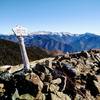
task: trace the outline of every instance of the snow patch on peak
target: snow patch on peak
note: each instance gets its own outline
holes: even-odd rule
[[[61,36],[61,37],[65,35],[72,36],[79,36],[79,34],[74,34],[67,32],[56,32],[44,31],[39,31],[35,32],[30,32],[29,35],[57,35]]]
[[[46,35],[52,33],[48,31],[38,31],[36,32],[32,32],[28,34],[35,35]]]

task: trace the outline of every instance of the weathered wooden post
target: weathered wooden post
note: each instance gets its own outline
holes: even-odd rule
[[[30,69],[29,59],[28,58],[25,46],[24,41],[24,37],[22,36],[24,36],[26,32],[26,28],[25,28],[21,26],[19,26],[17,25],[16,27],[12,29],[12,30],[16,36],[17,37],[20,48],[22,59],[24,66],[24,70],[27,71]]]

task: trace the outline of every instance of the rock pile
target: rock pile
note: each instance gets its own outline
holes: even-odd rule
[[[0,100],[100,100],[100,50],[92,50],[88,51],[83,51],[79,53],[75,53],[71,54],[68,53],[62,56],[58,56],[49,60],[46,59],[43,61],[35,63],[37,64],[31,65],[31,70],[28,72],[24,72],[24,70],[22,70],[16,71],[12,73],[10,71],[9,72],[10,68],[4,71],[1,71],[0,74]]]

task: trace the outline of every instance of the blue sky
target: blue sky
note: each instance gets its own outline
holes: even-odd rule
[[[11,28],[15,26],[17,24],[19,24],[26,27],[31,31],[56,31],[60,32],[61,31],[75,33],[81,33],[90,32],[99,34],[100,32],[100,0],[0,0],[0,33],[7,34],[11,33]]]

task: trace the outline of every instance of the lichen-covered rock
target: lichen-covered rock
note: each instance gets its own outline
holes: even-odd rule
[[[35,99],[32,95],[28,94],[22,94],[24,95],[20,95],[19,99],[18,97],[17,100],[35,100]],[[16,100],[16,99],[15,98],[15,100]]]
[[[56,94],[52,93],[51,94],[51,100],[71,100],[71,99],[68,95],[64,94],[61,92],[57,92]]]

